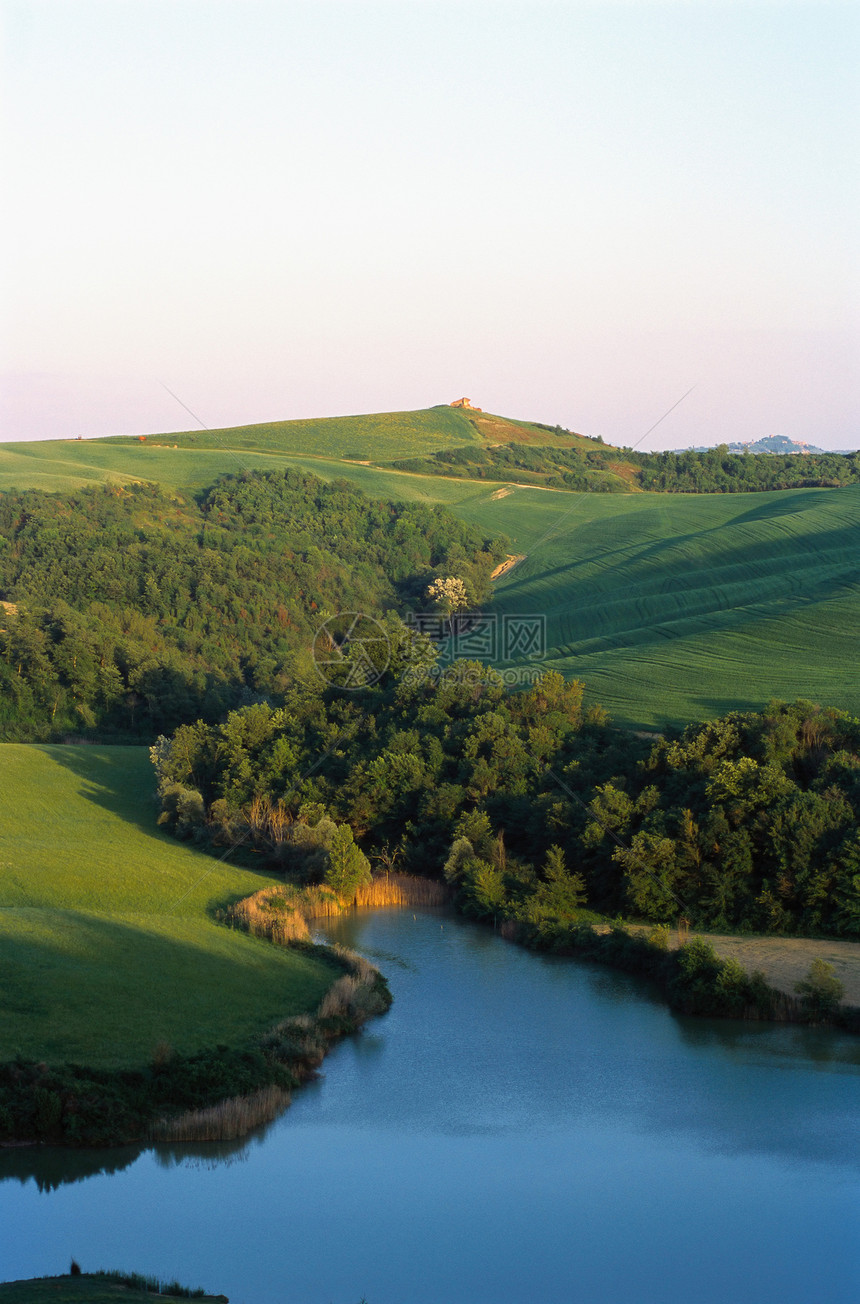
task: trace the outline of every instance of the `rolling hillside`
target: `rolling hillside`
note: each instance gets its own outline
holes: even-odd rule
[[[601,701],[618,721],[652,729],[741,707],[761,706],[771,697],[803,696],[860,712],[856,651],[860,624],[857,557],[860,553],[860,487],[743,494],[588,494],[408,471],[378,464],[473,444],[489,448],[502,442],[594,447],[591,441],[525,422],[443,406],[422,411],[291,422],[125,439],[0,446],[0,486],[64,490],[99,481],[153,480],[180,493],[198,491],[222,473],[296,465],[325,479],[347,478],[373,497],[441,504],[488,531],[506,533],[521,562],[497,581],[498,611],[547,613],[549,637],[544,665],[586,680],[591,701]]]
[[[273,880],[210,858],[157,829],[153,774],[147,749],[130,747],[24,746],[0,744],[0,781],[5,800],[0,842],[0,1063],[18,1054],[54,1064],[69,1060],[103,1068],[147,1063],[160,1043],[185,1054],[221,1043],[244,1046],[281,1018],[314,1008],[333,979],[331,970],[314,958],[227,929],[212,918],[212,912]]]
[[[126,436],[99,439],[0,444],[0,489],[40,488],[47,491],[72,490],[94,482],[150,480],[174,489],[198,489],[208,486],[219,474],[287,465],[297,456],[333,460],[386,462],[398,458],[427,455],[444,448],[484,442],[553,442],[553,434],[534,424],[480,414],[470,414],[444,405],[425,410],[325,419],[275,422],[250,426],[149,435],[145,440]],[[579,437],[567,437],[566,444],[576,443]]]
[[[778,494],[601,496],[551,493],[519,488],[499,499],[488,492],[453,509],[466,520],[503,531],[511,538],[511,550],[526,558],[497,582],[495,607],[499,612],[546,613],[548,630],[545,666],[585,680],[590,700],[602,703],[616,720],[650,728],[765,704],[771,698],[804,697],[860,713],[860,677],[856,668],[860,639],[860,486],[835,490],[797,490]]]

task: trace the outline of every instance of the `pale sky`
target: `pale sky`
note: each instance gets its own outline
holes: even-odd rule
[[[696,388],[640,447],[647,449],[783,434],[833,449],[858,447],[858,131],[860,120],[860,11],[853,2],[507,2],[175,0],[6,0],[2,5],[4,228],[0,438],[8,440],[182,429],[194,425],[162,381],[209,426],[431,406],[465,395],[488,411],[554,423],[630,446],[692,385]]]

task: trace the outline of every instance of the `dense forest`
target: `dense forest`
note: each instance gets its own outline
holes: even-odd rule
[[[685,915],[695,926],[771,933],[798,932],[860,936],[860,720],[801,701],[699,724],[655,741],[613,729],[599,708],[582,711],[582,685],[550,673],[528,691],[509,693],[492,669],[463,661],[431,674],[424,646],[417,671],[401,666],[371,687],[358,692],[289,690],[281,707],[259,704],[231,713],[223,724],[184,726],[154,748],[165,825],[203,845],[249,848],[300,880],[319,881],[337,833],[341,849],[344,827],[377,866],[447,878],[465,914],[551,926],[588,908],[663,922]]]
[[[291,470],[223,477],[197,501],[174,497],[150,483],[92,488],[70,497],[33,491],[0,496],[0,737],[19,740],[61,738],[69,733],[151,739],[156,732],[199,717],[213,722],[241,703],[285,692],[296,674],[315,674],[309,651],[315,631],[327,615],[350,609],[403,613],[427,605],[426,588],[439,573],[461,578],[469,605],[479,605],[489,591],[491,571],[505,553],[504,539],[487,539],[443,509],[374,501],[346,482],[325,483],[312,476]]]
[[[391,465],[403,470],[475,479],[532,483],[554,488],[592,492],[626,492],[632,487],[659,492],[709,493],[747,492],[810,487],[836,487],[860,481],[860,453],[842,455],[834,453],[820,454],[748,455],[730,453],[725,445],[702,452],[640,453],[592,441],[589,446],[561,447],[515,443],[493,447],[475,445],[443,450],[422,458],[398,460]]]
[[[487,538],[442,509],[374,501],[344,481],[327,484],[297,470],[226,476],[194,501],[145,484],[92,488],[70,497],[34,492],[0,495],[0,735],[11,740],[82,737],[153,741],[164,824],[205,846],[238,848],[307,882],[369,865],[446,878],[465,913],[549,927],[589,910],[661,922],[683,915],[702,928],[860,935],[860,721],[804,701],[714,720],[656,740],[613,728],[600,707],[583,710],[583,686],[549,673],[527,691],[510,692],[496,673],[479,662],[438,663],[438,647],[402,618],[430,603],[431,586],[454,579],[465,608],[482,603],[507,540]],[[379,655],[378,673],[354,680],[322,675],[310,649],[323,621],[335,612],[359,610],[379,617],[380,647],[348,647],[345,658]],[[519,448],[523,460],[559,455],[556,449]],[[781,458],[734,459],[776,468]]]

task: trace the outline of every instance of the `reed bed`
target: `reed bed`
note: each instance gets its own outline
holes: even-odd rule
[[[376,877],[369,883],[358,888],[354,905],[359,908],[367,908],[393,906],[421,906],[430,907],[444,905],[448,900],[448,889],[443,882],[412,876],[392,873]]]
[[[229,909],[227,916],[231,923],[256,936],[264,937],[278,944],[310,940],[310,934],[305,916],[299,908],[284,898],[280,887],[267,887],[240,901]]]
[[[373,985],[380,973],[373,964],[358,952],[338,944],[334,944],[331,948],[340,958],[354,976],[364,985]]]
[[[374,908],[416,906],[426,907],[443,905],[448,899],[448,891],[445,884],[428,879],[399,874],[386,874],[359,888],[353,901],[345,899],[326,886],[299,886],[288,884],[266,887],[230,907],[223,917],[226,921],[251,933],[281,944],[310,940],[309,920],[337,917],[353,908]]]
[[[310,1015],[299,1015],[278,1022],[263,1038],[261,1044],[264,1053],[283,1062],[290,1062],[294,1065],[304,1064],[312,1068],[317,1067],[324,1059],[328,1041],[319,1028],[317,1018]]]
[[[310,886],[299,888],[286,885],[280,890],[284,895],[285,899],[294,900],[306,920],[335,917],[340,915],[350,908],[351,903],[326,886]]]
[[[347,1017],[355,1013],[358,993],[361,985],[357,977],[349,973],[336,980],[324,997],[318,1009],[318,1014],[321,1019],[325,1019]]]
[[[370,1017],[384,1012],[390,1004],[390,996],[377,968],[357,952],[336,945],[332,948],[345,971],[332,983],[314,1014],[289,1017],[271,1028],[259,1044],[267,1060],[287,1067],[294,1082],[303,1081],[322,1061],[332,1039],[355,1030]],[[399,875],[388,875],[363,890],[358,901],[347,901],[325,886],[300,887],[289,884],[266,886],[218,915],[225,922],[278,944],[310,942],[308,920],[340,915],[355,905],[365,906],[438,904],[446,898],[443,885]],[[267,1086],[253,1093],[226,1099],[212,1106],[159,1120],[151,1129],[150,1140],[164,1142],[230,1141],[277,1117],[290,1103],[290,1093],[279,1086]]]
[[[246,1135],[255,1128],[276,1118],[290,1104],[290,1093],[279,1086],[268,1086],[246,1096],[239,1096],[226,1099],[208,1108],[187,1112],[174,1118],[161,1119],[151,1128],[152,1141],[186,1142],[199,1141],[230,1141]]]

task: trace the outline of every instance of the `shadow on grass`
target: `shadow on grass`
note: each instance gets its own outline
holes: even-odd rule
[[[799,531],[790,538],[769,536],[732,543],[728,531],[740,523],[766,519],[763,508],[735,520],[642,543],[628,537],[621,546],[595,551],[579,558],[554,564],[551,553],[544,570],[539,570],[531,553],[528,569],[504,587],[493,605],[500,609],[532,596],[535,587],[548,586],[554,605],[582,607],[591,601],[603,607],[607,602],[640,604],[646,594],[653,599],[704,590],[711,594],[710,608],[723,609],[726,597],[731,597],[731,607],[768,602],[778,583],[789,596],[820,602],[825,594],[851,585],[856,573],[856,555],[860,540],[860,526],[852,524],[814,531]],[[698,551],[699,542],[711,535],[724,536],[720,550]],[[723,591],[735,587],[740,592],[730,595]],[[619,584],[619,569],[623,572],[625,585]]]
[[[72,744],[39,744],[34,748],[56,764],[72,772],[81,780],[80,795],[160,841],[172,842],[171,836],[157,827],[158,807],[154,774],[149,759],[148,748],[143,746]]]
[[[185,939],[124,921],[66,910],[37,912],[46,927],[37,935],[4,934],[0,964],[0,987],[9,997],[0,1016],[0,1061],[10,1062],[17,1054],[53,1065],[72,1062],[107,1068],[145,1066],[166,1046],[186,1055],[221,1044],[246,1047],[279,1019],[314,1009],[336,974],[321,956],[290,953],[250,937],[207,924],[204,931]],[[13,1013],[9,1006],[30,996],[30,1010]],[[206,932],[212,927],[213,948],[208,950]],[[178,927],[188,929],[188,921],[181,920]]]
[[[248,850],[237,848],[226,857],[222,849],[181,842],[157,824],[159,812],[155,781],[147,746],[51,744],[40,744],[35,748],[53,762],[76,775],[81,781],[78,792],[84,798],[155,841],[173,849],[181,846],[200,857],[200,874],[205,874],[222,862],[256,875],[265,882],[272,881],[273,873]],[[236,901],[238,893],[232,892],[210,902],[209,912],[225,908]]]

